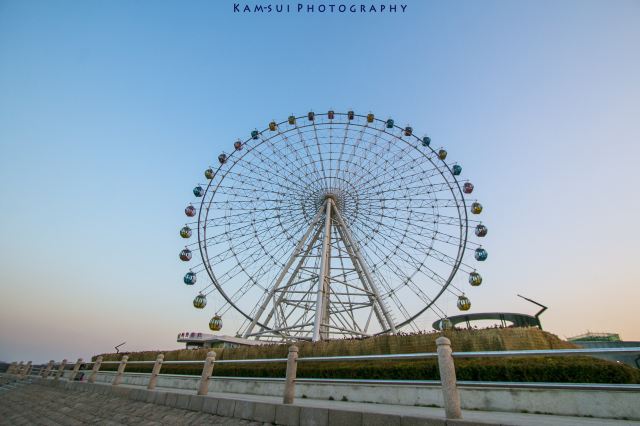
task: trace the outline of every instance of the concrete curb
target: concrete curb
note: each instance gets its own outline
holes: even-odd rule
[[[37,377],[32,383],[77,391],[81,391],[115,396],[127,399],[188,410],[253,421],[291,426],[308,425],[326,426],[330,425],[363,426],[375,425],[392,426],[413,426],[417,425],[438,426],[476,426],[500,425],[500,423],[484,423],[476,421],[456,420],[447,420],[440,418],[401,415],[378,412],[374,404],[366,412],[358,410],[348,410],[330,407],[311,407],[294,403],[289,405],[232,398],[223,398],[184,393],[178,393],[129,387],[121,385],[115,386],[108,384],[81,382],[56,381]]]

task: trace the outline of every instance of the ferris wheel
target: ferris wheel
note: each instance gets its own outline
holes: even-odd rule
[[[417,137],[410,126],[398,127],[392,119],[380,119],[371,114],[329,112],[321,114],[292,115],[282,122],[271,121],[265,130],[253,130],[247,140],[238,140],[217,157],[217,165],[204,171],[205,181],[192,189],[196,199],[184,209],[189,220],[179,232],[188,242],[178,256],[191,267],[182,280],[188,285],[201,287],[192,304],[197,308],[205,308],[208,297],[218,294],[216,312],[209,325],[212,330],[220,330],[224,314],[234,308],[245,320],[236,334],[241,337],[275,341],[291,339],[320,340],[345,337],[361,337],[415,328],[415,320],[428,309],[445,319],[447,310],[435,302],[446,292],[456,295],[458,309],[467,311],[471,304],[464,287],[481,285],[482,278],[474,266],[487,258],[487,250],[470,238],[469,225],[478,239],[487,236],[487,227],[473,218],[483,212],[481,203],[467,199],[475,188],[471,182],[460,180],[461,165],[447,163],[447,150],[433,147],[429,136]]]

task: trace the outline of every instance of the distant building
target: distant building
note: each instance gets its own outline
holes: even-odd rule
[[[598,333],[588,332],[584,334],[568,338],[567,341],[584,348],[613,348],[636,347],[640,347],[640,342],[636,341],[622,341],[618,333]],[[594,355],[598,358],[626,364],[640,369],[640,353],[625,353],[623,354],[608,354]]]
[[[255,346],[265,344],[265,342],[224,335],[216,335],[198,332],[183,332],[178,334],[177,342],[186,344],[186,349],[215,348],[233,348],[241,346]]]
[[[573,343],[582,342],[620,342],[621,340],[619,334],[615,333],[600,333],[588,332],[583,334],[567,338],[568,341]]]

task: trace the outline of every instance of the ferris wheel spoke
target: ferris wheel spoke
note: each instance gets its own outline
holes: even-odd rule
[[[371,199],[389,201],[402,201],[410,203],[415,199],[424,199],[423,197],[428,196],[428,199],[433,199],[436,194],[443,193],[449,193],[451,189],[447,186],[440,186],[436,187],[431,185],[426,185],[422,182],[412,182],[418,184],[412,187],[409,183],[404,184],[402,192],[393,188],[381,187],[379,191],[385,194],[384,199],[380,199],[370,194],[370,198],[364,198],[361,200],[367,200]]]
[[[265,140],[265,141],[271,152],[272,157],[279,160],[288,160],[278,162],[288,176],[295,176],[296,174],[295,164],[301,165],[305,163],[299,155],[298,151],[294,149],[289,149],[294,155],[293,159],[284,151],[280,149],[280,145],[289,146],[287,135],[282,133],[278,127],[276,136]],[[275,137],[281,138],[278,140],[274,141]],[[299,186],[295,187],[299,189]]]
[[[383,264],[389,263],[398,250],[405,256],[405,259],[409,258],[414,262],[413,266],[418,268],[418,271],[424,268],[424,262],[417,259],[403,248],[407,244],[397,244],[393,252],[383,245],[379,246],[381,250],[386,248],[387,252],[383,260]],[[444,256],[442,252],[433,248],[433,245],[425,248],[428,252],[427,254],[431,255],[441,262],[451,266],[454,259],[448,256]],[[431,269],[427,268],[431,275],[430,278],[439,285],[443,285],[447,283],[447,280]],[[420,244],[419,241],[407,236],[407,239],[412,241],[418,245]],[[392,238],[388,234],[386,238]],[[399,266],[394,264],[397,269]]]
[[[395,217],[394,220],[397,222],[403,223],[407,225],[407,228],[398,228],[394,226],[386,227],[390,230],[394,230],[400,233],[406,234],[409,227],[415,230],[419,229],[421,230],[425,229],[432,232],[430,237],[432,240],[456,246],[460,245],[460,237],[456,235],[452,235],[442,231],[439,231],[438,228],[433,229],[427,228],[416,228],[412,220],[408,220],[404,218]],[[406,237],[411,241],[420,244],[420,241],[410,236]],[[426,236],[421,232],[413,232],[422,236]],[[437,222],[438,226],[442,224],[441,222]],[[475,242],[470,244],[476,244]]]
[[[271,194],[275,195],[274,199],[279,199],[285,196],[289,196],[293,194],[302,194],[303,192],[299,187],[293,186],[293,183],[281,178],[266,174],[268,172],[261,169],[256,165],[251,172],[246,177],[239,173],[230,177],[232,187],[230,195],[234,195],[241,187],[246,187],[246,191],[252,191],[252,196],[256,198],[265,198],[265,195]],[[271,178],[271,182],[266,181]]]
[[[206,223],[209,228],[213,228],[222,227],[226,225],[229,221],[229,219],[236,221],[236,223],[244,223],[246,219],[251,220],[251,218],[255,216],[256,210],[247,210],[240,213],[236,213],[228,216],[214,217],[207,219]]]
[[[362,126],[360,129],[354,128],[354,132],[358,135],[354,138],[356,143],[351,144],[351,148],[350,152],[345,160],[345,164],[354,164],[353,159],[361,145],[366,128]],[[344,140],[351,140],[348,135],[349,131],[348,125],[345,129],[345,135]],[[343,175],[340,180],[345,180]],[[367,150],[364,154],[366,155]]]
[[[320,165],[320,169],[322,173],[322,177],[325,182],[327,186],[331,186],[331,182],[326,173],[322,152],[320,144],[320,140],[318,134],[315,120],[312,121],[313,128],[315,144],[318,152],[318,158]]]
[[[237,190],[233,188],[219,188],[218,195],[236,198],[233,202],[244,201],[249,201],[252,203],[262,202],[260,203],[276,203],[281,200],[284,194],[281,192],[275,191],[265,188],[245,190]]]
[[[218,227],[223,226],[226,228],[224,232],[225,234],[230,233],[238,234],[247,231],[249,227],[254,227],[266,224],[265,226],[269,228],[274,221],[274,217],[270,217],[265,213],[273,211],[270,209],[254,209],[249,213],[250,220],[245,219],[244,221],[240,222],[240,221],[232,223],[228,221],[224,222]],[[279,213],[282,215],[289,216],[285,209]],[[230,229],[231,225],[236,225],[234,229]]]
[[[362,126],[359,131],[357,129],[356,143],[354,143],[353,148],[350,154],[351,154],[345,161],[346,164],[352,164],[356,166],[355,170],[361,173],[370,169],[365,165],[370,161],[369,157],[373,150],[364,148],[362,154],[356,155],[358,148],[362,147],[362,143],[366,136],[370,136],[375,139],[380,137],[381,131],[379,128],[377,132],[368,133],[369,127],[365,126]],[[349,169],[343,167],[340,171],[344,172]],[[360,180],[360,176],[354,180],[356,181]],[[346,139],[349,136],[345,136]],[[377,158],[380,158],[379,154]]]
[[[438,188],[434,188],[432,183],[429,180],[442,172],[437,168],[432,168],[412,174],[409,174],[401,176],[396,176],[388,173],[384,178],[384,182],[385,188],[388,188],[387,192],[392,194],[401,191],[407,191],[411,189],[429,188],[426,192],[423,190],[422,194],[431,194],[445,186],[451,192],[451,187],[449,183],[440,183]],[[372,184],[371,180],[363,183],[363,185]]]
[[[220,237],[229,235],[233,235],[237,237],[240,237],[244,235],[243,232],[247,230],[254,225],[250,222],[239,227],[233,230],[225,230],[215,235],[206,237],[203,241],[207,247],[210,247],[221,243]],[[272,220],[268,218],[264,218],[258,222],[267,222]]]
[[[272,250],[272,256],[259,256],[265,252],[263,247],[259,245],[248,246],[240,250],[233,250],[234,257],[240,262],[251,262],[252,268],[258,270],[257,274],[264,271],[268,266],[272,266],[273,264],[280,265],[282,258],[286,252],[287,244],[282,244]],[[261,258],[264,259],[263,263],[259,263]],[[245,254],[245,256],[241,255]]]
[[[418,187],[426,187],[430,189],[433,185],[428,179],[439,176],[442,172],[438,167],[434,167],[409,174],[400,175],[389,172],[375,178],[385,183],[384,184],[389,192],[393,193],[399,190],[405,190],[406,188],[399,183],[412,179],[416,179],[412,181],[416,183]],[[366,185],[372,184],[373,178],[369,179],[361,184]],[[445,185],[451,192],[451,187],[449,183],[441,183],[438,185]]]
[[[260,150],[261,146],[253,147],[250,152],[256,155],[256,159],[260,162],[261,166],[258,167],[259,172],[262,172],[266,178],[273,175],[273,164],[282,164],[284,159],[292,159],[283,153],[283,151],[279,149],[278,144],[274,143],[273,138],[262,139],[261,144],[269,148],[271,156],[268,156]],[[278,176],[286,182],[291,183],[294,188],[298,187],[295,181],[292,181],[290,177],[294,175],[292,169],[286,169],[287,162],[284,162],[285,168],[279,167],[278,170],[282,170],[283,173],[279,173]],[[254,171],[255,162],[244,161],[244,168],[250,171]],[[282,137],[282,133],[278,133],[277,137]],[[287,139],[283,138],[284,142],[286,143]],[[305,162],[300,161],[302,165]]]
[[[437,260],[450,266],[456,265],[457,259],[439,250],[433,248],[432,252],[432,256]],[[465,266],[470,269],[473,270],[474,268],[461,261],[459,265]]]
[[[295,193],[299,187],[299,183],[289,177],[292,175],[286,175],[279,173],[279,169],[273,167],[273,159],[268,158],[259,150],[252,150],[251,152],[256,154],[256,161],[251,161],[249,160],[243,163],[243,169],[252,177],[259,176],[266,182],[275,187],[281,187],[290,190]],[[246,180],[250,182],[250,178]]]
[[[343,143],[339,143],[339,153],[336,153],[337,157],[335,161],[335,166],[333,172],[332,185],[338,181],[338,175],[340,171],[340,166],[342,163],[342,159],[344,155],[344,150],[347,145],[347,138],[349,130],[349,123],[348,121],[344,128],[344,133],[341,139]]]
[[[305,139],[304,135],[300,127],[296,127],[298,134],[299,139],[303,146],[305,151],[308,158],[313,158],[310,151],[309,144]],[[315,161],[309,162],[311,163],[314,175],[318,178],[319,181],[326,183],[326,175],[324,178],[317,169]]]
[[[428,271],[429,275],[426,276],[437,284],[441,286],[446,285],[447,280],[431,269],[425,266],[423,261],[420,261],[405,250],[400,248],[401,244],[400,247],[396,246],[396,250],[402,251],[404,255],[414,263],[414,267],[418,268],[418,270]],[[394,253],[385,246],[374,241],[373,243],[376,247],[378,252],[382,254],[381,258],[383,266],[390,262],[394,266],[394,270],[399,274],[404,268],[391,260]],[[389,293],[393,293],[393,288],[389,287],[387,289]],[[431,247],[429,251],[433,250]]]
[[[295,143],[291,143],[287,135],[288,132],[296,132],[302,140],[302,130],[297,126],[293,129],[291,129],[284,133],[280,134],[283,140],[285,148],[287,146],[287,151],[283,152],[278,149],[284,159],[288,159],[291,157],[287,153],[292,153],[296,156],[291,163],[298,165],[298,170],[291,170],[294,175],[298,175],[301,168],[307,166],[310,160],[315,161],[309,150],[306,148],[306,144],[302,144],[306,152],[306,157],[301,156],[300,152],[303,148],[296,148]],[[322,176],[314,169],[314,174],[307,173],[306,177],[310,179],[314,177],[318,179]]]
[[[215,256],[210,258],[210,263],[214,265],[223,263],[234,257],[238,258],[237,257],[243,254],[247,253],[246,259],[254,261],[257,256],[257,254],[261,252],[259,244],[254,244],[236,248],[236,246],[232,247],[228,250]]]
[[[355,186],[358,188],[370,186],[374,180],[379,181],[387,181],[389,175],[395,171],[399,171],[400,168],[403,172],[415,166],[418,160],[417,157],[410,160],[408,164],[397,165],[397,163],[403,159],[411,151],[402,147],[400,151],[395,153],[391,157],[383,155],[382,149],[386,147],[388,149],[393,146],[393,140],[384,138],[383,139],[386,143],[377,154],[377,158],[380,158],[382,162],[382,169],[381,173],[374,174],[370,174],[367,180],[360,180],[355,182]]]

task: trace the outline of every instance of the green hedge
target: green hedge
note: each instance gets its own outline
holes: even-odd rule
[[[459,359],[455,361],[458,380],[479,381],[546,382],[575,383],[640,383],[640,370],[624,365],[588,357],[537,357],[533,358],[509,358]],[[436,360],[421,360],[419,361],[388,361],[299,363],[297,377],[302,378],[369,379],[404,380],[439,380],[439,375]],[[276,377],[283,378],[285,374],[285,363],[279,364],[219,364],[215,366],[213,374],[217,376],[250,377]],[[191,365],[164,365],[161,372],[165,374],[201,374],[202,367]],[[145,366],[130,364],[125,371],[132,372],[150,372],[151,366]],[[103,365],[102,370],[116,370],[117,364]]]

